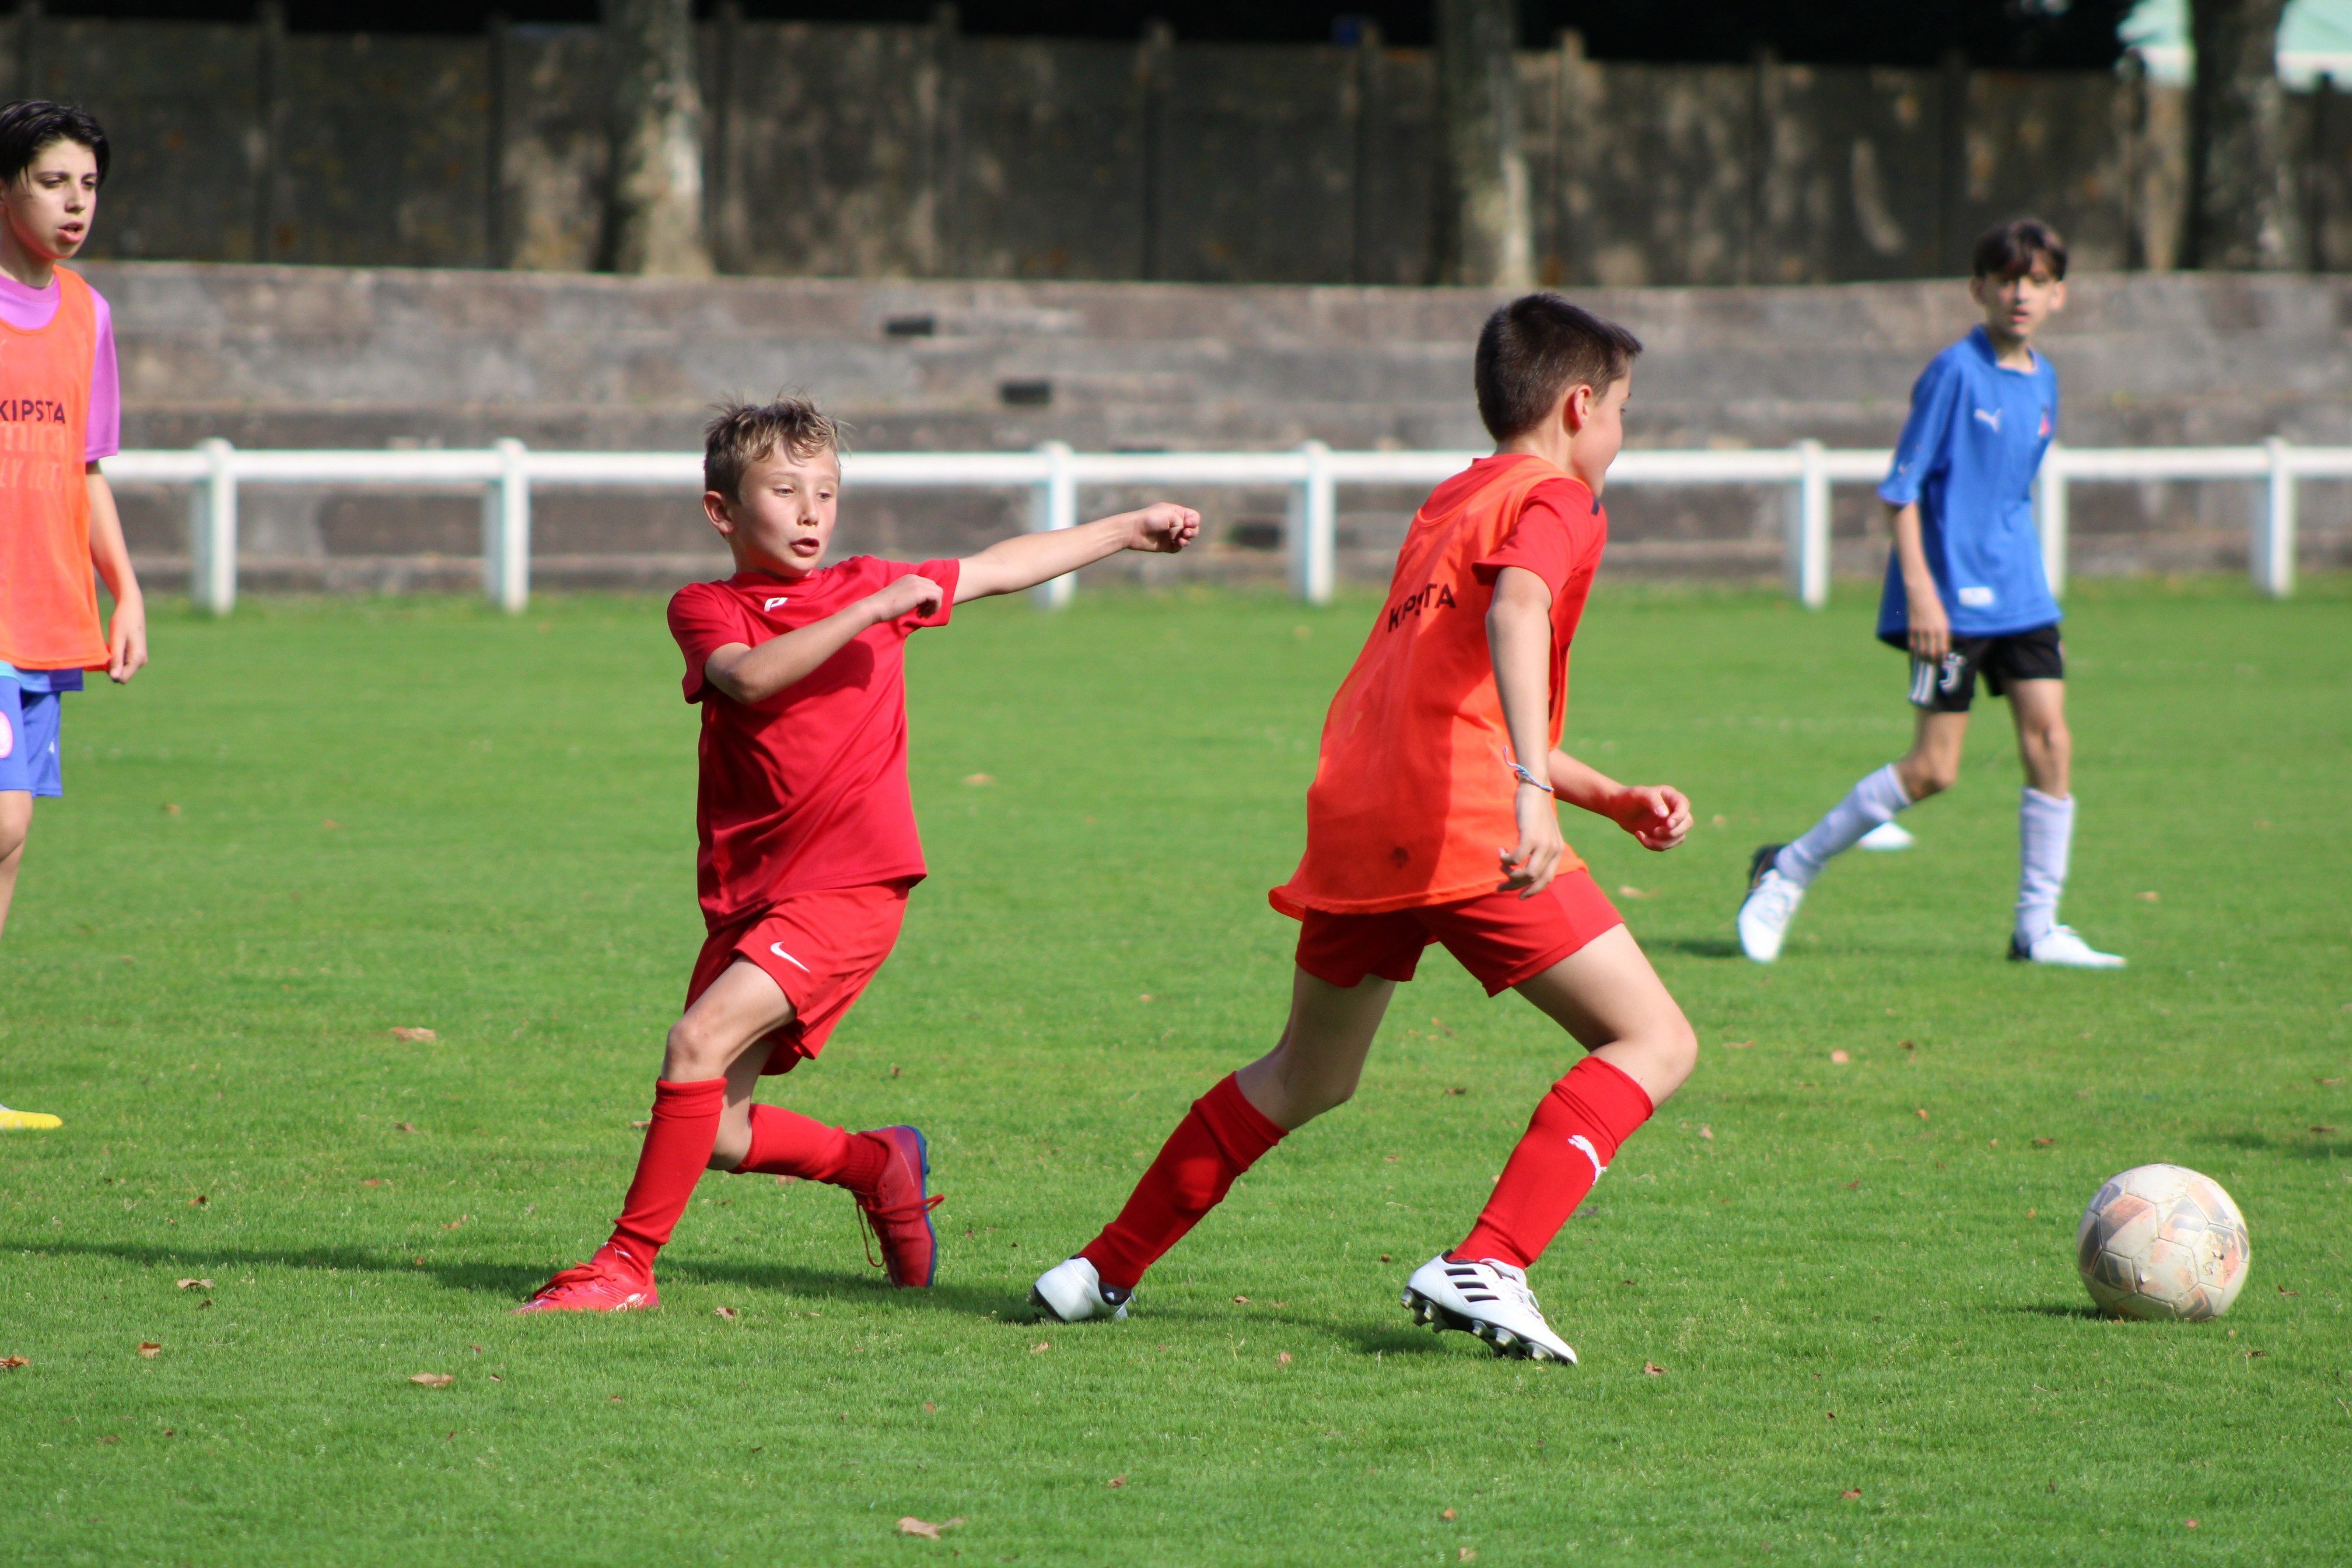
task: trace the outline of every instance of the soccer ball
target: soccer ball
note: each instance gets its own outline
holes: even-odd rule
[[[2144,1319],[2202,1321],[2228,1311],[2244,1281],[2250,1259],[2250,1242],[2243,1219],[2229,1194],[2213,1180],[2184,1167],[2158,1163],[2126,1170],[2105,1183],[2084,1213],[2077,1233],[2077,1269],[2095,1305],[2110,1314]]]

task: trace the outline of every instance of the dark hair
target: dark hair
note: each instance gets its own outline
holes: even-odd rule
[[[782,396],[762,405],[734,399],[721,405],[706,426],[705,488],[738,500],[744,471],[782,446],[792,458],[805,459],[828,449],[838,455],[846,448],[842,426],[805,398]]]
[[[24,175],[42,152],[58,141],[71,141],[93,153],[99,182],[102,187],[108,173],[110,156],[107,137],[95,117],[83,108],[44,100],[16,100],[0,108],[0,185],[12,184]]]
[[[1563,393],[1579,384],[1590,384],[1599,394],[1627,374],[1643,345],[1626,329],[1602,320],[1550,292],[1528,294],[1494,310],[1481,331],[1475,356],[1475,384],[1481,419],[1498,443],[1521,435],[1539,425]]]
[[[2065,244],[2053,228],[2038,219],[2028,217],[2012,220],[1989,230],[1976,241],[1972,261],[1972,276],[2007,280],[2019,278],[2032,270],[2037,261],[2044,264],[2053,279],[2063,279],[2068,261]]]

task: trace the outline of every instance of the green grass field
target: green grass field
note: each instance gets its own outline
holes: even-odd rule
[[[664,1263],[661,1312],[593,1320],[506,1315],[551,1267],[585,1256],[615,1212],[699,928],[692,890],[693,725],[656,601],[546,601],[517,621],[452,602],[248,605],[224,625],[166,614],[136,685],[69,700],[67,800],[43,805],[0,963],[0,1100],[64,1115],[64,1131],[0,1137],[0,1354],[28,1358],[0,1376],[0,1562],[54,1563],[2306,1563],[2343,1560],[2352,1468],[2352,584],[2323,580],[2280,605],[2220,583],[2081,587],[2069,626],[2082,816],[2066,918],[2133,964],[2119,975],[2035,972],[2004,963],[2018,777],[2005,706],[1985,707],[1961,787],[1908,816],[1918,849],[1841,861],[1769,972],[1738,957],[1729,928],[1749,849],[1794,832],[1907,738],[1901,661],[1869,642],[1865,591],[1813,617],[1767,596],[1603,588],[1578,646],[1569,744],[1621,777],[1684,786],[1701,824],[1686,847],[1653,858],[1594,818],[1568,826],[1700,1031],[1698,1071],[1622,1156],[1534,1277],[1580,1368],[1533,1367],[1409,1327],[1395,1295],[1410,1268],[1461,1235],[1568,1044],[1517,998],[1491,1002],[1442,953],[1398,997],[1360,1098],[1278,1150],[1151,1279],[1125,1325],[1039,1326],[1023,1302],[1029,1279],[1093,1234],[1192,1096],[1274,1038],[1296,931],[1263,898],[1294,864],[1319,716],[1371,610],[1234,595],[1090,594],[1053,619],[1011,603],[975,606],[911,652],[914,783],[932,867],[894,960],[817,1065],[772,1084],[787,1103],[854,1127],[912,1120],[931,1135],[944,1251],[936,1289],[895,1295],[866,1265],[845,1194],[761,1178],[708,1178]],[[2159,1327],[2096,1319],[2072,1272],[2074,1223],[2102,1177],[2158,1158],[2199,1166],[2236,1194],[2255,1238],[2252,1282],[2226,1323]],[[935,1542],[898,1534],[905,1515],[957,1523]]]

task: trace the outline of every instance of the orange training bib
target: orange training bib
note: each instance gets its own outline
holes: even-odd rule
[[[89,536],[89,512],[84,453],[96,336],[96,310],[88,285],[72,271],[58,268],[60,300],[48,326],[26,332],[0,322],[0,659],[25,669],[102,668],[109,663],[110,648],[100,621]]]
[[[1307,850],[1292,879],[1269,896],[1282,912],[1371,913],[1452,902],[1488,893],[1503,881],[1497,853],[1517,843],[1510,745],[1492,668],[1485,620],[1492,592],[1473,569],[1507,540],[1532,490],[1566,476],[1541,458],[1518,455],[1486,459],[1435,490],[1415,516],[1401,550],[1390,593],[1361,653],[1333,700],[1323,730],[1317,777],[1308,793]],[[1565,647],[1555,647],[1548,740],[1558,745],[1565,708]],[[1585,864],[1571,852],[1559,864],[1562,875]]]

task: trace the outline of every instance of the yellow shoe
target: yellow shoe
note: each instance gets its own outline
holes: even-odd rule
[[[0,1131],[21,1130],[26,1131],[57,1129],[62,1126],[61,1119],[52,1114],[14,1110],[0,1105]]]

